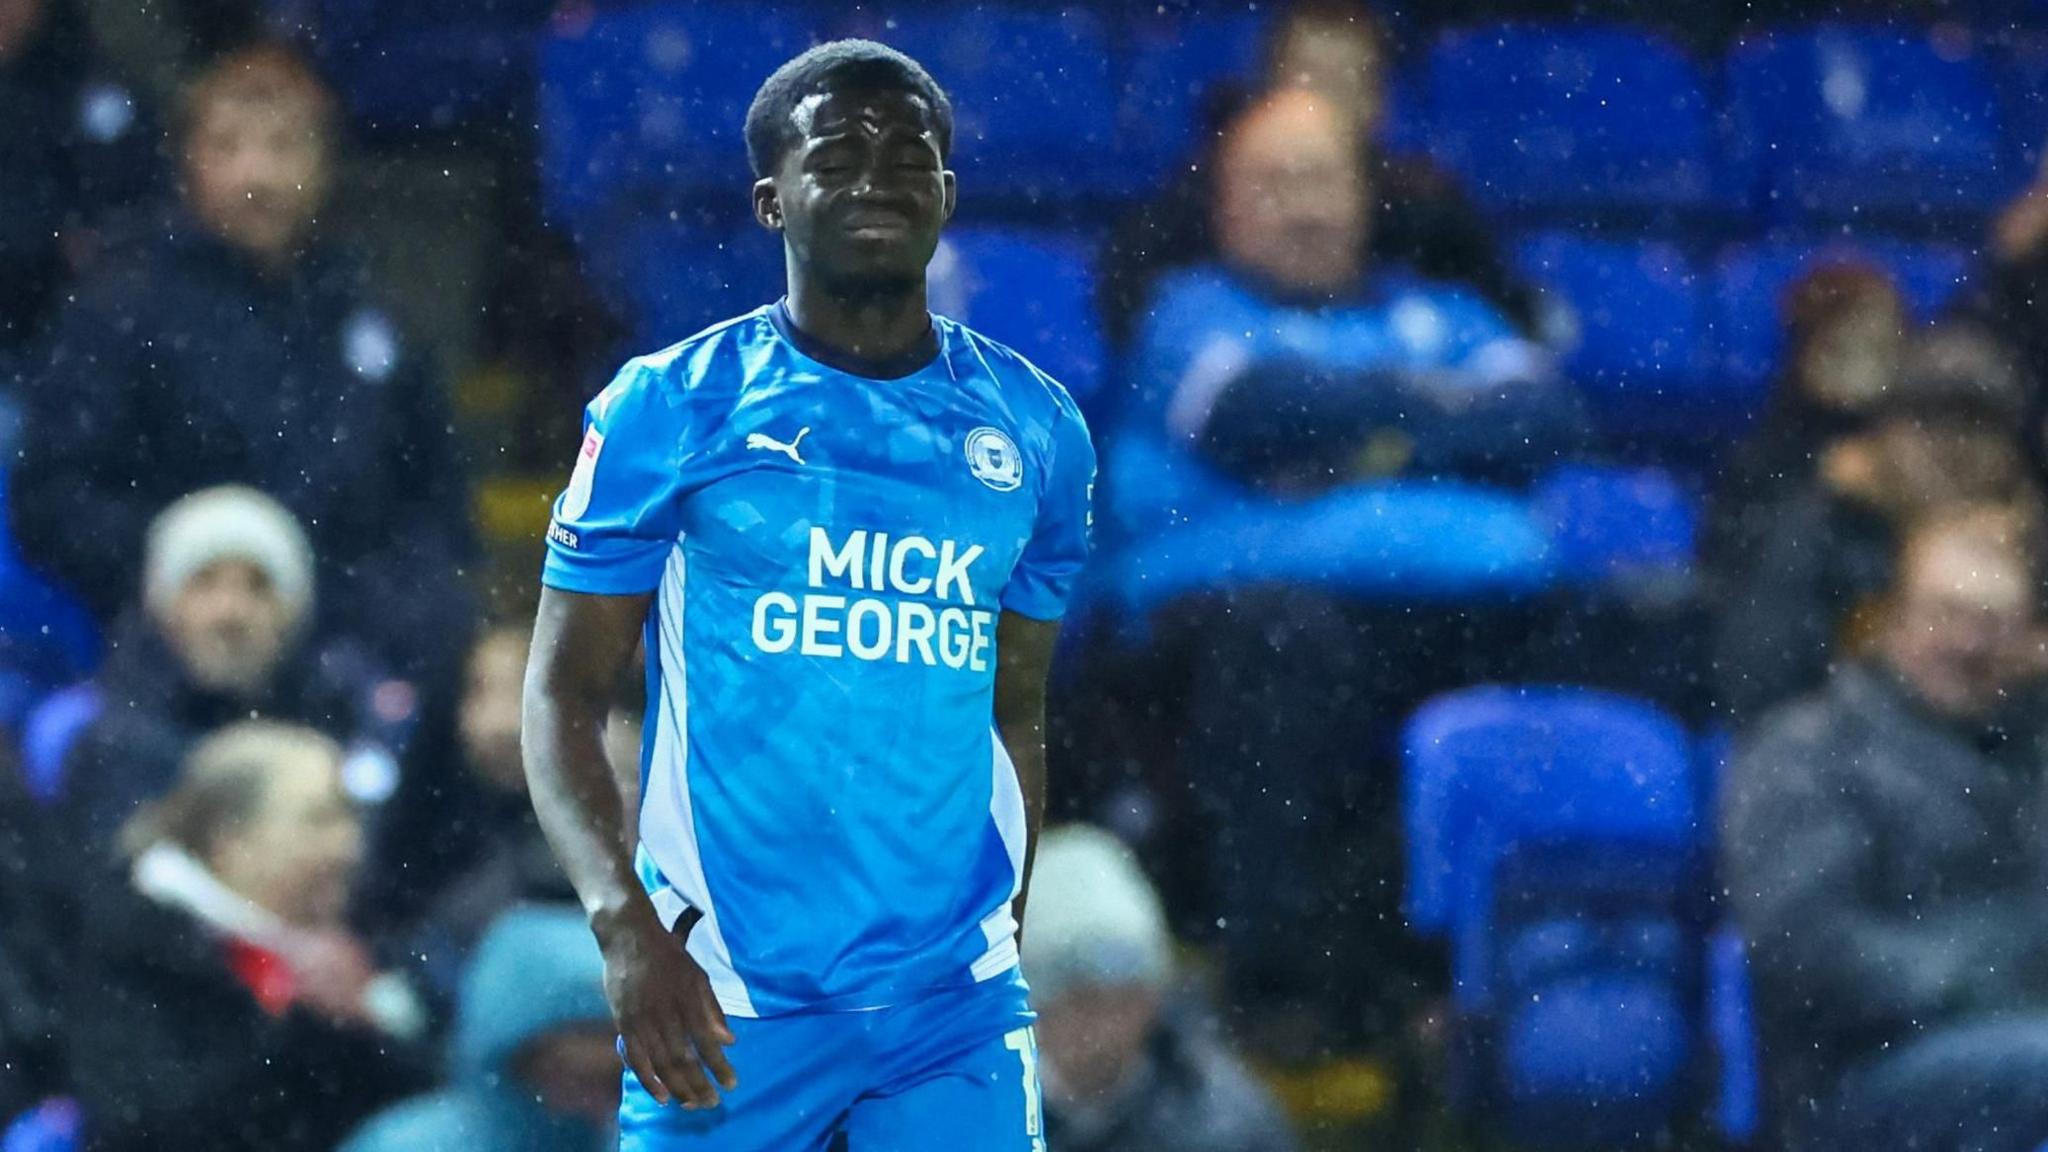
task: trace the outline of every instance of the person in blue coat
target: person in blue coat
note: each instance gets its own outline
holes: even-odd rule
[[[612,1146],[621,1068],[602,984],[603,960],[577,908],[529,905],[509,911],[488,932],[465,979],[453,1047],[452,1081],[445,1090],[410,1101],[373,1118],[342,1146],[341,1152],[594,1152]]]
[[[1394,1042],[1429,1009],[1440,967],[1398,926],[1398,795],[1381,754],[1398,719],[1435,689],[1511,673],[1529,627],[1501,574],[1524,573],[1518,593],[1542,578],[1540,547],[1485,527],[1528,520],[1512,491],[1488,482],[1514,461],[1525,471],[1555,463],[1574,437],[1537,437],[1532,428],[1571,428],[1573,400],[1540,351],[1476,293],[1362,259],[1375,199],[1347,113],[1326,97],[1299,88],[1267,94],[1232,121],[1219,144],[1211,211],[1219,258],[1163,277],[1144,312],[1105,473],[1109,527],[1142,561],[1159,549],[1216,561],[1213,580],[1153,614],[1161,636],[1155,684],[1181,709],[1177,766],[1205,828],[1218,838],[1209,890],[1221,936],[1225,994],[1247,1024],[1247,1044],[1274,1063]],[[1298,510],[1367,491],[1380,499],[1348,536],[1329,530],[1286,542],[1315,555],[1276,574],[1276,546],[1214,529],[1289,523]],[[1438,515],[1445,500],[1463,505],[1458,515]],[[1431,509],[1434,529],[1415,530]]]

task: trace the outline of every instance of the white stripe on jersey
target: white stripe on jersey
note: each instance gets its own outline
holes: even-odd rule
[[[686,670],[684,660],[684,589],[687,579],[687,561],[680,541],[671,554],[656,596],[660,691],[649,721],[654,727],[648,787],[641,814],[642,844],[673,887],[672,895],[655,894],[656,907],[670,927],[685,905],[704,914],[690,934],[688,951],[704,969],[723,1010],[745,1018],[757,1016],[748,990],[735,970],[709,891],[694,822],[688,780],[688,727]],[[673,847],[677,855],[669,859],[653,846]],[[648,836],[650,826],[661,834]]]
[[[971,966],[971,974],[977,983],[993,978],[1017,965],[1016,924],[1013,913],[1013,901],[1022,888],[1024,857],[1028,831],[1024,803],[1016,770],[998,731],[991,728],[992,754],[992,777],[991,815],[1008,853],[1013,878],[1009,896],[981,922],[981,927],[990,949]]]

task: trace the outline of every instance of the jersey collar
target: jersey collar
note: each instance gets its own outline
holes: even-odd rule
[[[769,308],[768,318],[780,336],[803,355],[835,371],[871,380],[888,381],[903,379],[923,371],[939,361],[943,353],[943,341],[936,324],[932,326],[929,340],[888,361],[873,361],[851,358],[842,352],[825,346],[798,329],[789,311],[787,296]]]

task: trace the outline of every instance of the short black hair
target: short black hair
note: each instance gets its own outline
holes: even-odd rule
[[[797,139],[793,116],[796,106],[809,96],[835,88],[851,87],[900,92],[921,98],[932,110],[942,159],[950,157],[954,121],[950,99],[922,65],[904,53],[879,42],[862,39],[843,39],[814,46],[778,68],[760,87],[746,114],[744,134],[750,164],[757,179],[773,173]]]

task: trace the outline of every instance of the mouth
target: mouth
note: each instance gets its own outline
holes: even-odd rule
[[[848,236],[864,239],[896,239],[907,235],[911,229],[911,221],[906,215],[890,212],[861,212],[848,217],[844,226]]]

